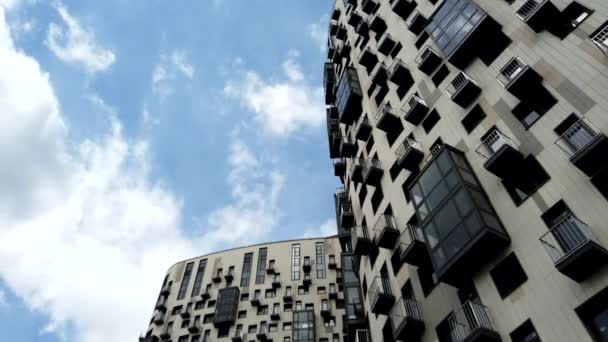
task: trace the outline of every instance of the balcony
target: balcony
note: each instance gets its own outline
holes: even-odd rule
[[[336,39],[344,41],[347,37],[347,31],[345,27],[341,25],[337,29],[335,37]]]
[[[188,319],[191,317],[192,311],[192,303],[189,303],[186,307],[186,309],[180,312],[180,317],[183,319]]]
[[[375,314],[388,315],[392,308],[395,303],[395,296],[393,295],[389,279],[380,277],[375,277],[372,281],[369,288],[368,292],[368,296],[370,307],[371,312]]]
[[[416,8],[417,4],[415,0],[398,0],[393,4],[392,9],[394,13],[395,13],[404,20],[408,20],[407,19],[411,14],[414,10]]]
[[[201,298],[204,300],[208,300],[211,296],[211,291],[208,286],[202,294],[201,292]]]
[[[428,254],[422,230],[417,226],[409,224],[403,232],[402,232],[398,243],[400,247],[400,255],[401,261],[414,266],[421,266],[428,258]]]
[[[608,164],[606,157],[608,154],[608,140],[604,134],[591,123],[589,119],[583,117],[571,125],[555,142],[566,154],[569,158],[570,162],[590,177],[594,176]]]
[[[370,79],[371,79],[373,83],[381,87],[385,87],[387,83],[388,77],[388,71],[386,65],[383,63],[379,63],[377,67],[375,69],[370,75]]]
[[[605,26],[598,31],[591,37],[591,41],[605,54],[608,54],[608,25]]]
[[[366,141],[368,140],[371,134],[372,130],[372,125],[370,121],[367,116],[368,115],[365,115],[361,116],[357,123],[355,130],[355,137],[357,140]]]
[[[386,214],[382,214],[378,219],[373,227],[374,237],[376,244],[379,248],[392,249],[396,243],[399,238],[400,232],[397,226],[395,219],[392,215]]]
[[[405,298],[401,297],[393,307],[390,313],[390,319],[393,330],[393,335],[396,340],[408,341],[420,341],[424,331],[425,327],[420,307],[415,299]]]
[[[413,139],[408,137],[404,139],[403,143],[401,143],[395,152],[398,166],[402,168],[410,171],[414,171],[418,169],[418,166],[424,157],[424,153],[421,151],[421,147],[419,143]]]
[[[275,269],[275,265],[274,261],[271,261],[266,269],[266,273],[269,274],[275,274],[276,270]]]
[[[265,341],[268,340],[268,330],[266,326],[262,325],[263,326],[260,326],[256,334],[256,338],[261,341]]]
[[[199,321],[195,319],[188,327],[188,331],[193,334],[195,334],[199,332],[201,328],[200,326],[200,322]]]
[[[235,342],[242,342],[247,341],[247,334],[242,331],[237,331],[232,337],[232,341]]]
[[[370,158],[365,162],[365,167],[363,171],[363,182],[367,185],[376,187],[380,186],[381,180],[384,173],[380,160],[376,158]]]
[[[362,92],[358,76],[356,70],[351,67],[347,67],[344,71],[338,85],[336,104],[339,115],[339,122],[351,125],[362,113]]]
[[[230,270],[224,276],[224,280],[225,278],[226,282],[232,282],[234,278],[234,269]]]
[[[538,33],[546,29],[553,32],[557,27],[559,23],[563,22],[560,10],[549,0],[526,0],[516,11],[514,15],[528,25],[533,30]]]
[[[409,70],[404,62],[400,60],[396,60],[391,67],[389,73],[389,80],[401,88],[401,87],[405,88],[405,91],[409,90],[414,83],[413,78]]]
[[[355,226],[351,231],[351,238],[352,248],[355,254],[360,256],[363,255],[368,255],[371,245],[371,239],[368,230],[367,226]]]
[[[164,296],[160,296],[156,304],[155,309],[158,310],[165,312],[166,312],[167,308],[166,306],[167,302],[167,298]]]
[[[446,91],[450,97],[450,99],[461,107],[465,109],[470,106],[473,101],[478,97],[481,92],[481,89],[476,82],[463,72],[459,72],[446,88]]]
[[[337,199],[336,198],[338,214],[342,228],[347,229],[352,228],[354,221],[354,216],[351,202],[350,201],[347,196],[348,196],[346,192],[341,192],[336,195]]]
[[[164,324],[165,313],[163,312],[156,312],[153,317],[153,323],[158,326]]]
[[[419,35],[424,29],[426,24],[427,24],[427,19],[421,12],[417,11],[415,11],[415,13],[411,15],[407,21],[406,22],[406,26],[408,27],[409,31],[415,34],[415,35]]]
[[[160,293],[163,296],[168,296],[170,293],[171,288],[172,284],[171,282],[168,283],[162,286]]]
[[[275,290],[281,287],[281,280],[279,275],[277,274],[276,273],[273,277],[271,284],[273,288]]]
[[[378,62],[378,58],[371,48],[370,47],[366,47],[360,54],[359,59],[359,64],[365,67],[369,73],[373,70]]]
[[[220,283],[222,279],[222,272],[220,271],[221,272],[217,272],[212,278],[213,283]]]
[[[498,130],[493,128],[483,139],[481,144],[476,150],[477,153],[485,159],[484,168],[499,178],[504,179],[518,173],[517,172],[524,159],[523,153],[519,152],[512,140]]]
[[[328,291],[328,295],[329,299],[337,299],[338,297],[338,293],[335,288],[333,289],[330,288],[329,293]]]
[[[354,28],[356,28],[361,21],[362,19],[360,15],[357,13],[358,12],[353,10],[350,15],[347,22],[350,25]]]
[[[490,316],[488,308],[478,302],[470,301],[466,303],[448,318],[448,325],[450,328],[449,336],[453,342],[500,342],[501,338],[499,333],[495,329]]]
[[[497,77],[498,82],[510,93],[520,100],[532,102],[540,87],[542,87],[542,76],[529,66],[519,57],[514,57],[501,69]]]
[[[439,53],[433,50],[430,46],[426,46],[417,56],[414,61],[418,64],[417,68],[428,76],[431,76],[433,73],[442,62],[442,58]]]
[[[338,177],[344,177],[346,168],[346,158],[334,158],[333,161],[334,171],[334,175]]]
[[[389,135],[397,135],[403,130],[403,126],[399,117],[395,112],[390,103],[387,102],[381,105],[375,117],[376,123],[376,127]]]
[[[361,10],[365,13],[369,15],[374,13],[379,5],[378,4],[376,1],[370,0],[362,0],[361,5]]]
[[[172,332],[172,328],[173,330],[172,324],[167,324],[161,332],[159,336],[162,340],[167,340],[171,338]]]
[[[303,270],[305,273],[309,273],[310,272],[312,267],[311,266],[311,261],[309,257],[305,257],[303,261]]]
[[[350,177],[351,181],[357,183],[362,183],[363,181],[363,170],[365,166],[365,159],[361,158],[354,158],[351,164]]]
[[[332,13],[331,20],[336,20],[336,21],[340,18],[341,12],[339,9],[335,8]]]
[[[365,329],[357,329],[355,333],[355,342],[372,342],[372,340],[369,331]]]
[[[385,34],[382,38],[378,43],[378,51],[384,55],[387,56],[391,53],[397,44],[397,41],[389,34]]]
[[[283,302],[287,303],[291,303],[293,300],[293,295],[290,293],[286,293],[288,292],[284,293],[283,297],[281,298],[283,298]]]
[[[328,269],[330,269],[335,270],[337,267],[337,263],[335,259],[335,258],[330,257],[328,260]]]
[[[355,29],[355,32],[359,35],[364,38],[368,38],[369,36],[369,24],[366,20],[362,19],[358,24]]]
[[[329,31],[328,35],[330,38],[331,40],[331,37],[335,37],[336,34],[339,28],[339,27],[336,23],[332,22],[331,21],[329,27]]]
[[[273,308],[270,315],[271,320],[276,321],[280,320],[280,309],[276,308]]]
[[[383,36],[387,29],[387,25],[384,19],[378,14],[377,14],[371,19],[370,24],[370,30],[374,31],[375,33],[375,37],[376,41],[380,41],[381,37]]]
[[[256,307],[260,305],[261,305],[261,295],[258,291],[257,293],[254,293],[254,295],[250,302],[252,306]]]
[[[608,251],[603,247],[598,239],[594,236],[590,227],[572,215],[568,215],[555,224],[549,231],[540,238],[542,244],[549,255],[558,271],[579,283],[585,280],[602,268],[608,263]]]
[[[429,111],[429,107],[423,99],[414,93],[404,104],[401,110],[404,114],[404,119],[412,124],[416,126],[420,124]]]
[[[336,74],[335,69],[335,65],[332,63],[325,63],[324,68],[324,78],[325,100],[325,104],[328,105],[333,104],[335,100]]]
[[[303,284],[305,287],[309,287],[311,285],[312,281],[311,275],[309,273],[305,273],[302,280]]]
[[[340,156],[345,158],[349,158],[354,156],[356,149],[355,143],[350,137],[346,136],[342,136],[340,139]]]

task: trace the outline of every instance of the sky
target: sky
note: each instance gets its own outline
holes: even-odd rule
[[[337,185],[328,156],[322,85],[322,71],[328,18],[333,2],[328,0],[0,0],[0,277],[0,341],[134,341],[146,328],[166,269],[175,262],[214,251],[259,242],[332,235],[336,229],[332,195]]]

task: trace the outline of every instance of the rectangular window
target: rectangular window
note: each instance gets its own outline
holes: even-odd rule
[[[315,248],[316,246],[316,270],[317,278],[319,279],[323,279],[326,277],[325,264],[325,255],[324,242],[317,242]]]
[[[195,282],[194,283],[192,292],[191,297],[195,297],[199,295],[202,287],[202,283],[205,270],[207,261],[206,259],[202,259],[204,260],[200,260],[195,278]]]
[[[259,251],[257,268],[256,277],[256,284],[263,284],[265,280],[266,269],[267,249],[268,248],[260,248]]]
[[[293,244],[292,247],[292,275],[291,279],[294,280],[300,280],[300,244]]]
[[[183,275],[182,280],[178,294],[177,300],[180,300],[185,298],[188,286],[191,276],[194,263],[192,262],[191,262],[187,264]]]
[[[252,263],[253,253],[246,253],[244,257],[243,267],[242,271],[240,287],[248,287],[250,282],[251,269]]]
[[[515,254],[512,253],[504,259],[489,272],[500,295],[503,299],[510,295],[513,291],[523,284],[528,278],[519,261]]]
[[[530,319],[528,319],[518,327],[514,331],[510,333],[511,341],[514,342],[541,342],[541,340],[535,329],[535,328]]]

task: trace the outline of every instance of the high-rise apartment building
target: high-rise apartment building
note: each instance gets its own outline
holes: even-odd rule
[[[608,139],[608,1],[596,0],[337,0],[331,14],[324,82],[330,155],[344,188],[335,195],[339,239],[345,256],[353,256],[364,309],[343,322],[347,341],[420,341],[429,342],[516,341],[608,341]]]

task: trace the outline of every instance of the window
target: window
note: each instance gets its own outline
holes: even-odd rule
[[[292,274],[291,279],[294,280],[299,280],[300,278],[300,244],[293,244],[292,247]]]
[[[206,266],[207,261],[208,260],[204,259],[199,261],[199,263],[192,291],[191,297],[195,297],[199,295],[201,290],[204,273]]]
[[[204,308],[205,304],[205,302],[201,300],[202,301],[197,301],[195,304],[195,310],[200,310]]]
[[[293,313],[293,326],[294,334],[293,332],[294,342],[305,342],[314,341],[315,324],[315,317],[313,311],[298,311]]]
[[[253,253],[246,253],[244,257],[243,266],[242,270],[240,286],[243,287],[248,287],[250,282],[251,269],[252,263]]]
[[[178,294],[177,300],[181,300],[181,299],[185,298],[192,271],[194,263],[192,262],[191,262],[187,264],[183,275],[182,280]]]
[[[513,252],[505,258],[496,266],[490,271],[490,275],[492,278],[501,298],[505,298],[511,294],[515,290],[524,283],[525,283],[528,278],[519,261],[515,254]]]
[[[257,331],[257,325],[249,325],[248,328],[248,333],[251,334],[255,334]]]
[[[268,329],[269,332],[277,332],[278,330],[277,324],[276,323],[274,324],[269,324]]]
[[[285,303],[283,307],[283,311],[287,312],[291,312],[292,310],[292,304],[290,303]]]
[[[291,342],[291,337],[287,336],[285,337],[284,338],[284,342]]]
[[[265,292],[265,298],[274,298],[276,297],[276,293],[275,290],[271,289],[266,289]]]
[[[528,198],[532,195],[546,183],[550,180],[549,176],[536,159],[531,155],[525,158],[520,169],[521,177],[516,181],[503,180],[503,184],[516,206],[520,205]]]
[[[549,91],[542,87],[539,87],[534,93],[533,102],[521,102],[513,108],[512,113],[520,122],[525,128],[530,128],[535,123],[555,105],[558,101]]]
[[[296,301],[295,311],[296,310],[301,310],[302,308],[302,302],[300,301]]]
[[[438,112],[434,109],[424,118],[422,122],[422,126],[427,134],[431,132],[434,127],[439,121],[441,117],[440,116]]]
[[[285,296],[291,296],[292,294],[292,288],[291,286],[287,286],[285,290]]]
[[[316,242],[315,246],[316,252],[316,275],[318,279],[323,279],[326,277],[325,262],[325,251],[324,242]]]
[[[268,248],[261,248],[259,249],[258,260],[256,276],[256,280],[255,283],[258,284],[263,284],[265,280],[266,269],[267,249]]]
[[[181,313],[181,312],[183,308],[180,304],[179,306],[177,306],[173,307],[171,314],[172,316],[173,314],[173,316],[178,314]]]
[[[461,122],[465,129],[467,133],[471,133],[485,118],[487,116],[479,104],[477,104],[471,110],[461,121]]]
[[[208,303],[207,308],[211,308],[215,307],[216,301],[214,300],[210,300]]]
[[[190,324],[190,320],[182,320],[181,328],[187,328]]]
[[[594,11],[582,5],[577,1],[573,1],[562,11],[562,15],[569,21],[568,29],[565,33],[566,35],[570,33],[590,16]]]
[[[236,316],[240,319],[246,318],[247,314],[247,311],[245,310],[240,311],[238,312],[238,316]]]
[[[446,64],[443,64],[435,73],[432,77],[432,81],[435,86],[439,88],[440,85],[445,79],[449,74],[450,72]]]
[[[284,323],[283,324],[283,331],[291,331],[292,329],[292,324],[288,322]]]
[[[298,295],[305,295],[309,294],[309,291],[307,287],[302,286],[298,286]]]
[[[560,136],[560,141],[563,147],[573,154],[585,147],[597,134],[587,123],[579,118],[576,114],[572,113],[554,129],[555,133]]]
[[[326,294],[326,288],[324,287],[317,287],[317,294]]]
[[[211,323],[213,321],[214,315],[215,314],[207,314],[203,316],[203,324]]]
[[[268,314],[268,306],[266,305],[262,305],[264,306],[258,306],[257,311],[257,316],[264,315]]]
[[[183,335],[178,338],[178,342],[188,342],[189,336],[190,335]]]
[[[306,303],[308,304],[305,304],[305,310],[314,310],[314,304],[310,303]]]
[[[249,294],[247,293],[243,293],[245,294],[241,294],[240,299],[240,301],[248,301],[249,299]]]
[[[530,319],[528,319],[518,327],[514,331],[510,333],[510,335],[512,342],[542,342],[533,325]]]
[[[606,54],[608,54],[608,21],[604,22],[599,28],[590,35],[590,37],[594,44],[602,51]]]
[[[201,339],[200,335],[195,335],[197,336],[192,336],[191,342],[201,342],[200,337]]]
[[[608,306],[605,305],[608,301],[608,287],[602,290],[577,308],[575,310],[580,319],[588,330],[594,341],[608,341]]]

